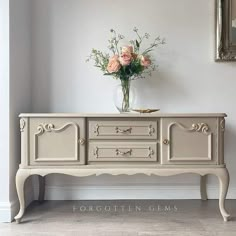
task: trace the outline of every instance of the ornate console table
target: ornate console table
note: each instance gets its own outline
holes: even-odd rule
[[[206,185],[206,175],[211,174],[218,176],[220,189],[219,200],[219,208],[224,220],[228,220],[230,216],[225,209],[225,200],[229,183],[229,175],[224,162],[224,146],[225,114],[163,114],[159,113],[153,114],[60,114],[20,114],[21,146],[21,163],[16,176],[16,186],[20,204],[20,210],[15,219],[19,223],[25,211],[24,186],[25,180],[32,175],[39,175],[40,189],[39,199],[43,200],[44,190],[44,176],[55,173],[77,176],[83,176],[107,174],[116,175],[124,174],[131,175],[142,173],[148,175],[168,176],[189,173],[193,173],[201,175],[200,188],[202,200],[207,200]]]

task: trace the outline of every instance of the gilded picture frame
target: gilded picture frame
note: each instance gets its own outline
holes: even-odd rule
[[[236,0],[216,0],[216,28],[215,32],[216,36],[216,41],[215,60],[218,61],[236,61]]]

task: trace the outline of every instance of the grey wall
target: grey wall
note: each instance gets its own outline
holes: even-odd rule
[[[18,115],[22,112],[31,112],[31,27],[32,29],[31,20],[31,0],[10,0],[10,131],[10,160],[10,201],[14,204],[18,203],[17,202],[15,183],[15,175],[20,163],[20,143],[19,120]],[[14,216],[16,210],[18,210],[17,207],[13,207],[13,211],[12,213]]]

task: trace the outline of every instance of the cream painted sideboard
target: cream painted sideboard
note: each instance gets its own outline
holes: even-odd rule
[[[164,114],[160,113],[150,114],[64,114],[20,114],[21,145],[21,162],[16,177],[16,186],[20,204],[20,211],[15,217],[16,223],[20,222],[25,210],[24,183],[29,176],[38,175],[40,186],[39,201],[44,199],[44,176],[55,173],[76,176],[85,176],[106,174],[117,175],[123,174],[130,175],[141,173],[148,175],[168,176],[180,174],[194,173],[201,175],[200,188],[202,200],[207,200],[206,185],[206,175],[211,174],[218,176],[220,189],[219,194],[219,208],[224,220],[228,221],[230,216],[225,209],[225,200],[229,183],[229,174],[224,162],[224,146],[225,114]]]

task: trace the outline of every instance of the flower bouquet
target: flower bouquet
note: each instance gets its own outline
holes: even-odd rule
[[[152,59],[150,53],[161,44],[165,44],[165,40],[160,38],[161,37],[156,37],[148,47],[143,49],[142,45],[144,41],[149,39],[150,35],[147,33],[141,36],[136,26],[133,30],[136,36],[134,40],[129,40],[129,45],[120,47],[120,42],[125,38],[122,34],[117,34],[115,30],[111,28],[111,37],[108,41],[109,45],[107,46],[111,53],[104,53],[99,50],[93,49],[87,61],[92,60],[95,62],[94,66],[100,68],[104,74],[114,77],[116,79],[120,79],[121,83],[122,91],[122,103],[120,107],[117,107],[120,112],[127,112],[131,110],[130,103],[130,81],[135,79],[144,78],[146,75],[151,76],[152,72],[156,70],[157,66],[155,63],[154,59]]]

